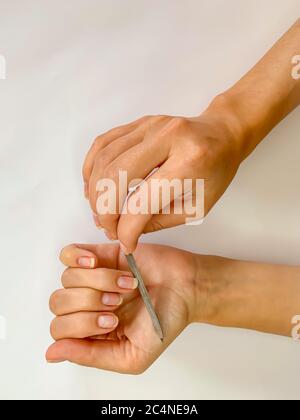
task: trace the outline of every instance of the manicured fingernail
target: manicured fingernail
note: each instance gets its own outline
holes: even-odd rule
[[[47,360],[47,363],[53,363],[51,364],[64,362],[66,361],[63,359],[59,360]]]
[[[118,279],[117,283],[120,288],[129,289],[136,289],[138,286],[138,281],[136,278],[130,277],[122,276]]]
[[[86,182],[84,182],[84,195],[87,200],[88,198],[88,183]]]
[[[124,244],[120,242],[120,247],[122,251],[125,255],[128,255],[130,253],[127,248]]]
[[[94,267],[95,269],[96,261],[94,257],[81,257],[78,259],[78,263],[81,267],[93,269]]]
[[[98,229],[102,229],[102,228],[99,221],[98,215],[95,213],[93,213],[93,219],[95,224]]]
[[[115,306],[121,304],[123,299],[121,295],[110,293],[103,293],[102,298],[102,303],[105,305]]]
[[[116,239],[109,231],[105,230],[104,231],[104,232],[107,238],[111,241],[116,240]]]
[[[101,328],[106,328],[104,329],[112,328],[116,326],[118,322],[118,320],[115,316],[109,315],[100,315],[98,319],[98,326]]]

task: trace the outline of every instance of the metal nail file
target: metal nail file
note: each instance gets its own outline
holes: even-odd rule
[[[138,281],[138,287],[143,300],[146,307],[151,317],[154,328],[161,341],[163,341],[164,337],[162,329],[159,320],[157,316],[144,282],[140,272],[138,268],[133,254],[127,254],[126,257],[129,267],[135,277]]]

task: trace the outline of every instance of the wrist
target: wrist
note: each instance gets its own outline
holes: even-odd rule
[[[193,299],[190,312],[192,315],[192,322],[204,323],[207,324],[220,325],[224,319],[224,309],[228,304],[229,300],[233,301],[234,300],[230,295],[230,289],[232,288],[230,278],[224,275],[224,270],[222,267],[225,261],[230,261],[219,257],[209,256],[195,255],[196,265],[193,295],[192,293]]]
[[[239,164],[246,158],[246,143],[249,136],[250,129],[245,120],[240,113],[238,104],[238,100],[236,96],[227,91],[216,96],[212,101],[204,114],[214,118],[219,125],[222,124],[222,132],[228,144],[237,158]]]
[[[239,162],[242,163],[268,133],[269,119],[267,112],[265,113],[263,118],[260,118],[260,114],[255,111],[256,107],[254,98],[251,98],[248,89],[244,90],[243,85],[239,83],[227,91],[216,96],[211,103],[207,111],[217,114],[226,126],[232,142],[239,158]]]
[[[198,256],[197,260],[198,268],[195,283],[194,322],[204,323],[224,327],[248,329],[268,333],[290,336],[292,327],[292,319],[300,312],[300,267],[265,264],[227,259],[216,257]]]
[[[225,327],[231,327],[248,328],[253,320],[253,315],[255,312],[255,298],[257,285],[255,279],[251,278],[250,281],[240,281],[245,278],[246,273],[250,267],[245,270],[245,265],[250,264],[244,262],[213,256],[203,256],[197,255],[197,261],[198,269],[195,283],[194,322],[202,323]]]

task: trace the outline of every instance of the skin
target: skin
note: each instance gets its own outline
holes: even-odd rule
[[[117,279],[122,275],[127,275],[132,288],[136,286],[128,268],[124,255],[117,244],[103,245],[71,245],[62,250],[61,261],[68,267],[62,276],[63,289],[57,291],[50,297],[50,308],[56,316],[51,325],[51,332],[55,342],[47,349],[46,357],[49,362],[68,361],[86,366],[123,373],[138,374],[146,370],[189,324],[196,322],[226,327],[244,328],[269,333],[290,336],[293,328],[292,319],[296,314],[300,314],[300,267],[293,267],[245,262],[210,256],[203,256],[164,246],[143,244],[138,246],[135,256],[160,319],[165,336],[163,344],[158,338],[137,289],[122,289],[117,284]],[[99,328],[98,319],[104,315],[114,316],[115,326],[110,328]],[[93,259],[93,268],[84,268],[79,265],[81,257]],[[106,291],[114,299],[112,306],[103,305],[102,300]],[[123,299],[119,305],[114,304],[120,301],[120,295]]]
[[[242,162],[277,124],[300,104],[300,78],[292,78],[292,72],[294,67],[293,58],[300,54],[300,18],[293,26],[275,45],[255,67],[234,86],[214,99],[206,111],[199,116],[192,118],[165,116],[148,116],[123,126],[115,128],[97,137],[87,155],[83,168],[83,174],[86,196],[89,200],[96,225],[104,228],[108,239],[118,239],[121,243],[124,251],[129,253],[134,251],[141,234],[171,227],[185,223],[187,215],[147,214],[143,215],[125,214],[97,214],[97,182],[105,177],[117,182],[120,169],[128,172],[128,184],[135,179],[145,179],[156,167],[160,169],[146,181],[150,187],[150,179],[205,179],[205,215],[215,205],[230,184]],[[154,204],[161,210],[159,203]],[[135,200],[134,195],[129,200]],[[125,197],[120,202],[124,203]]]
[[[293,57],[299,55],[300,35],[300,19],[295,24],[251,71],[229,90],[216,98],[204,113],[194,118],[161,116],[145,117],[125,126],[116,128],[96,139],[86,158],[83,170],[86,196],[90,202],[96,225],[104,228],[108,238],[120,240],[124,252],[136,251],[135,256],[160,319],[166,338],[162,344],[154,331],[148,314],[136,289],[136,283],[128,270],[125,258],[118,245],[71,245],[62,251],[61,260],[68,267],[61,278],[64,288],[54,293],[50,300],[50,308],[56,316],[51,325],[51,333],[55,341],[47,351],[46,357],[49,362],[69,361],[83,365],[125,373],[141,373],[151,365],[174,339],[191,323],[198,322],[220,326],[250,329],[268,333],[291,336],[292,320],[300,311],[300,268],[238,261],[209,256],[202,256],[167,247],[152,245],[137,245],[140,234],[185,223],[186,215],[165,215],[161,214],[135,215],[126,214],[107,215],[97,214],[97,181],[105,177],[116,180],[120,169],[127,170],[129,182],[137,178],[145,179],[154,168],[160,168],[151,178],[205,179],[205,214],[209,212],[227,188],[242,162],[277,124],[300,104],[300,78],[292,78]],[[117,281],[123,276],[123,288]],[[106,325],[100,325],[99,320],[106,320]],[[109,316],[112,325],[107,324]]]

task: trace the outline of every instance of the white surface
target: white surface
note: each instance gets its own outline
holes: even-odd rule
[[[61,266],[57,259],[59,249],[70,242],[89,242],[104,241],[103,235],[94,228],[87,204],[82,196],[81,166],[84,155],[93,138],[105,130],[143,115],[155,113],[194,115],[201,111],[215,94],[227,88],[251,66],[299,16],[299,0],[156,0],[151,2],[144,0],[51,0],[0,0],[0,51],[7,59],[7,79],[0,82],[0,103],[1,277],[0,314],[7,319],[7,339],[0,342],[0,398],[122,398],[126,399],[143,398],[300,398],[300,346],[291,340],[244,331],[223,330],[202,326],[194,326],[186,331],[147,373],[139,377],[122,376],[70,365],[46,365],[43,353],[50,342],[48,300],[50,293],[59,286]],[[299,264],[300,154],[299,108],[278,127],[243,166],[230,189],[202,226],[176,229],[149,236],[145,240],[175,245],[179,243],[186,249],[241,258]]]

